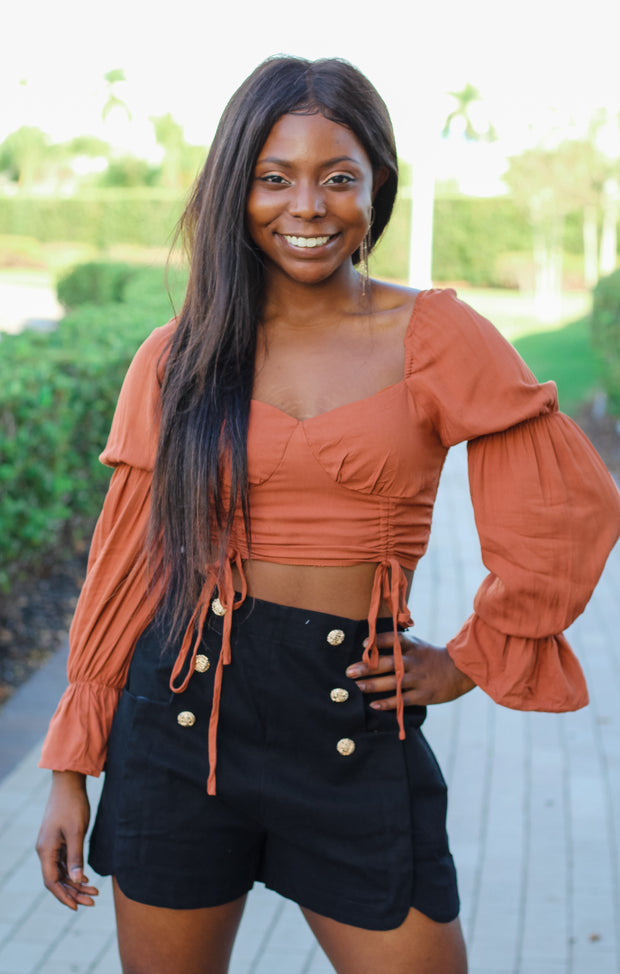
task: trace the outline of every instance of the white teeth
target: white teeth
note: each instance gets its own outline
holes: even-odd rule
[[[324,245],[329,241],[330,237],[328,236],[306,237],[301,237],[286,235],[284,235],[287,241],[294,246],[304,248],[313,248]]]

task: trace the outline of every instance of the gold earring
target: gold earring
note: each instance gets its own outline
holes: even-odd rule
[[[373,207],[371,207],[370,219],[366,233],[361,242],[359,250],[362,275],[362,296],[364,297],[368,294],[370,287],[370,282],[368,262],[369,253],[372,245],[371,235],[371,231],[374,221],[375,212]]]

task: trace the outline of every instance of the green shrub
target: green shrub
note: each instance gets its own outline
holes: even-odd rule
[[[153,266],[133,267],[123,287],[122,298],[123,302],[133,306],[150,307],[160,308],[163,294],[168,294],[173,307],[178,311],[183,301],[187,285],[187,270],[171,265],[167,268],[163,266]]]
[[[501,255],[510,252],[522,252],[528,254],[531,250],[531,232],[527,221],[509,197],[489,198],[456,197],[436,199],[435,206],[433,253],[433,276],[435,280],[446,282],[464,281],[475,286],[502,286],[496,275],[497,260]]]
[[[54,332],[44,334],[30,331],[1,337],[0,344],[0,589],[6,597],[16,579],[40,569],[42,565],[65,558],[73,541],[88,536],[100,508],[109,473],[96,459],[105,444],[122,380],[137,347],[155,327],[172,317],[169,298],[162,286],[148,306],[118,302],[103,305],[85,304],[66,317]]]
[[[182,302],[187,282],[187,272],[173,267],[168,275],[164,266],[149,266],[131,265],[125,262],[93,261],[78,265],[59,279],[57,286],[57,298],[67,309],[74,309],[87,304],[104,305],[110,303],[123,303],[138,307],[159,307],[168,288],[176,307]]]
[[[100,305],[122,301],[124,287],[131,274],[131,267],[125,263],[99,262],[95,261],[81,264],[61,277],[57,284],[57,296],[59,301],[65,308],[72,309],[88,303]]]
[[[592,341],[600,359],[603,380],[612,411],[620,414],[620,268],[598,282],[593,291],[593,302],[590,322]]]

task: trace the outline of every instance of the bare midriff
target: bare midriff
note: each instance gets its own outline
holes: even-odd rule
[[[368,616],[370,599],[377,566],[373,563],[366,563],[349,566],[326,566],[288,565],[247,559],[244,563],[248,594],[259,599],[279,604],[361,620]],[[382,598],[379,608],[379,616],[391,616],[393,608]],[[238,571],[233,569],[233,578],[236,589],[240,591],[241,579]],[[405,570],[408,596],[413,573]]]

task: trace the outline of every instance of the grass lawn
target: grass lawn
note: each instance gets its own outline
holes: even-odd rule
[[[534,301],[531,296],[509,291],[463,289],[458,295],[492,321],[517,350],[540,381],[555,380],[557,384],[561,409],[568,414],[575,414],[581,404],[593,398],[602,388],[597,358],[590,344],[588,311],[590,304],[590,295],[586,292],[566,293],[562,300],[562,318],[551,324],[542,324],[537,320]]]
[[[591,399],[602,390],[598,360],[590,344],[589,319],[585,316],[555,330],[548,330],[527,334],[513,341],[515,347],[541,382],[553,378],[557,384],[561,409],[570,415],[575,414],[581,404]]]

